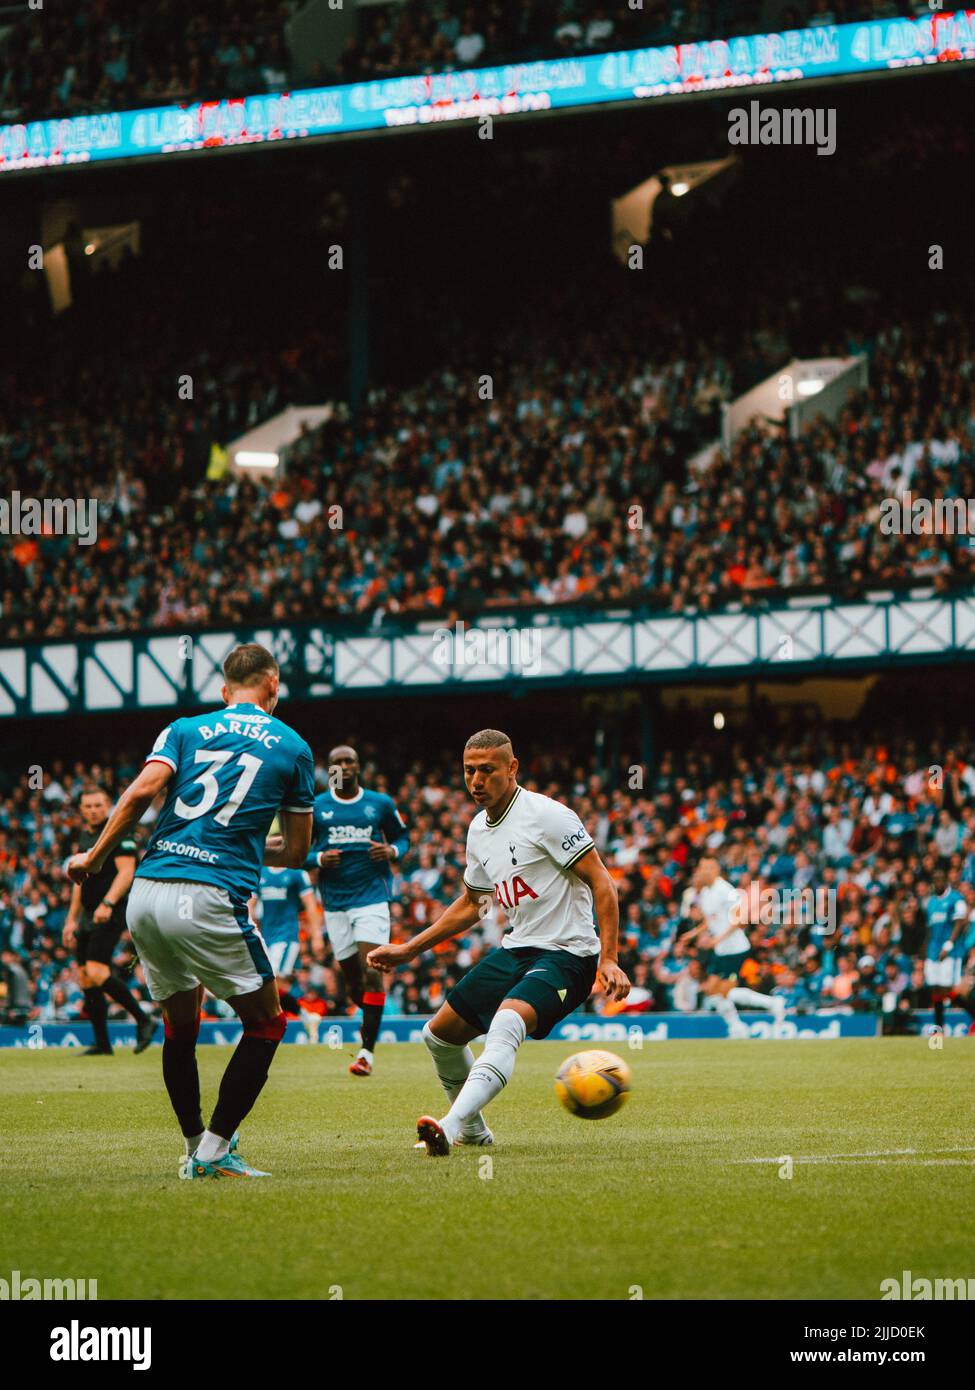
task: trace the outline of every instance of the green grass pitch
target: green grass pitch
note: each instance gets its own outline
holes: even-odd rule
[[[416,1115],[443,1112],[442,1096],[422,1045],[381,1045],[373,1078],[349,1077],[347,1051],[290,1046],[279,1049],[268,1086],[242,1132],[243,1155],[274,1174],[267,1181],[181,1182],[176,1177],[180,1144],[162,1084],[159,1049],[88,1060],[60,1051],[0,1051],[0,1276],[97,1278],[99,1298],[591,1299],[664,1298],[878,1298],[885,1276],[967,1277],[972,1274],[969,1227],[975,1154],[970,1101],[975,1041],[948,1039],[935,1051],[922,1039],[832,1041],[669,1042],[621,1052],[634,1070],[633,1094],[616,1117],[588,1123],[567,1115],[554,1097],[552,1077],[571,1047],[562,1043],[529,1044],[521,1051],[514,1080],[489,1110],[497,1146],[434,1160],[412,1150]],[[228,1048],[200,1048],[205,1107],[211,1103]],[[788,1155],[794,1160],[791,1180],[767,1161]]]

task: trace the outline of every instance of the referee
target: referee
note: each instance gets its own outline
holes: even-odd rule
[[[136,1053],[142,1052],[151,1042],[156,1026],[121,979],[112,973],[112,958],[126,924],[125,901],[132,883],[137,863],[136,842],[126,837],[107,858],[101,871],[88,877],[82,885],[74,884],[63,934],[64,945],[75,950],[79,979],[95,1041],[82,1055],[113,1055],[107,1027],[108,1006],[106,996],[121,1005],[137,1021]],[[83,852],[95,844],[113,807],[110,798],[102,786],[88,785],[82,791],[79,803],[83,826],[77,848]]]

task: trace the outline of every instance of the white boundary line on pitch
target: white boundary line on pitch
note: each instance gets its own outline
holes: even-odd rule
[[[975,1146],[947,1147],[924,1151],[911,1148],[834,1154],[799,1156],[782,1155],[774,1157],[761,1157],[732,1160],[732,1164],[743,1165],[768,1164],[778,1165],[790,1158],[794,1164],[827,1164],[847,1161],[860,1162],[885,1162],[892,1158],[914,1157],[922,1164],[927,1166],[953,1164],[967,1164],[975,1161]],[[943,1154],[972,1154],[972,1159],[945,1158],[924,1156]]]

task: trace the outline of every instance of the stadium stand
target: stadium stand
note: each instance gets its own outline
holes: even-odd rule
[[[738,0],[648,0],[639,8],[582,0],[529,0],[515,7],[498,1],[477,8],[462,0],[431,4],[426,0],[409,0],[363,11],[359,32],[347,45],[335,74],[343,81],[374,77],[397,76],[618,50],[671,45],[777,30],[930,13],[925,0],[858,2],[854,0],[796,0],[792,3],[742,3]]]
[[[202,8],[188,0],[161,0],[136,4],[115,0],[88,0],[76,5],[62,5],[56,0],[37,11],[25,8],[0,39],[0,120],[14,121],[174,103],[191,99],[215,99],[286,89],[290,84],[291,61],[284,35],[285,22],[297,5],[286,0],[213,0]]]
[[[966,536],[884,535],[877,523],[882,499],[902,492],[962,499],[975,495],[975,360],[969,319],[962,308],[947,316],[939,309],[912,326],[888,321],[869,344],[872,383],[835,424],[820,423],[795,443],[778,426],[755,423],[705,469],[691,466],[695,448],[717,436],[717,409],[732,389],[730,360],[699,341],[645,354],[614,350],[612,326],[580,345],[507,363],[505,391],[486,407],[456,360],[410,390],[375,390],[357,428],[341,414],[291,447],[282,480],[205,476],[211,443],[230,427],[264,417],[285,402],[296,370],[293,355],[268,353],[239,372],[212,363],[197,388],[212,405],[205,420],[147,387],[153,372],[143,363],[130,370],[125,412],[80,409],[52,420],[42,399],[0,424],[0,485],[39,496],[51,465],[99,500],[100,538],[90,550],[64,536],[24,537],[0,554],[0,617],[11,640],[257,621],[382,621],[399,617],[472,617],[489,608],[615,605],[684,612],[826,591],[855,597],[873,588],[902,589],[924,580],[940,592],[972,584],[974,558]],[[752,364],[778,365],[786,355],[771,333]],[[343,507],[343,529],[330,531],[325,521],[332,502]],[[212,520],[208,527],[172,527],[175,517]],[[242,576],[229,559],[241,545],[249,558]],[[627,521],[634,506],[647,508],[641,526]]]
[[[286,32],[287,21],[301,6],[294,0],[214,0],[203,9],[185,0],[138,1],[86,0],[70,7],[50,2],[40,11],[24,11],[0,32],[0,121],[17,121],[289,90],[294,79]],[[591,0],[527,0],[514,6],[500,1],[476,7],[463,0],[408,0],[402,4],[362,7],[357,28],[334,64],[309,58],[305,84],[314,86],[641,47],[688,43],[757,32],[931,13],[926,0],[766,0],[647,0],[643,7],[611,6]]]
[[[617,767],[599,768],[594,756],[576,762],[556,753],[525,749],[525,785],[576,804],[620,888],[624,964],[637,989],[630,1007],[645,1010],[695,1007],[691,953],[676,942],[683,893],[702,854],[718,854],[728,879],[742,887],[754,880],[779,888],[831,887],[836,893],[835,932],[828,922],[761,926],[751,931],[752,953],[741,975],[750,986],[783,994],[791,1008],[883,1013],[892,1028],[905,1010],[930,1004],[922,967],[926,933],[924,905],[934,871],[941,868],[968,903],[967,970],[975,971],[975,743],[967,735],[949,746],[874,726],[836,728],[804,722],[777,734],[753,730],[724,755],[703,738],[664,752],[643,790],[630,790],[637,761],[624,753]],[[58,762],[47,772],[42,792],[16,787],[0,798],[0,1017],[45,1022],[78,1020],[84,1007],[60,939],[70,890],[59,868],[78,830],[77,793],[85,782],[102,781],[115,793],[137,768],[133,757],[120,757],[111,766]],[[395,871],[392,908],[395,940],[428,926],[460,891],[470,802],[457,774],[452,750],[392,769],[380,749],[365,747],[364,783],[394,796],[410,826],[412,849]],[[454,981],[500,938],[504,919],[497,907],[476,932],[446,945],[390,981],[395,1008],[405,1014],[429,1013]],[[352,1011],[333,961],[314,962],[305,941],[297,982],[305,1010],[323,1016]],[[327,767],[319,760],[318,782],[327,786]]]

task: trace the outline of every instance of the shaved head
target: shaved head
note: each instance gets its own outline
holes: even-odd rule
[[[465,750],[476,750],[513,749],[510,737],[501,731],[494,729],[484,729],[472,735],[468,740],[465,746]]]
[[[349,745],[338,745],[331,750],[328,756],[329,762],[335,761],[339,759],[352,759],[359,762],[357,751]]]

